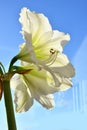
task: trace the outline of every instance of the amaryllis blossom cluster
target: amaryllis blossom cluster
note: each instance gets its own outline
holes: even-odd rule
[[[20,53],[15,57],[21,61],[21,66],[26,68],[27,66],[30,71],[22,74],[15,74],[11,80],[11,87],[14,88],[15,92],[15,99],[14,99],[16,107],[16,111],[19,112],[23,112],[28,110],[33,105],[34,99],[38,101],[41,105],[48,109],[50,109],[54,107],[55,103],[53,93],[66,90],[70,88],[72,84],[71,78],[75,75],[74,69],[67,56],[63,53],[63,49],[66,44],[70,39],[70,38],[69,34],[66,34],[57,30],[52,30],[52,28],[49,22],[47,17],[42,14],[30,11],[30,10],[26,8],[22,8],[20,15],[20,19],[19,20],[22,26],[22,30],[21,32],[23,36],[25,42],[20,45]]]

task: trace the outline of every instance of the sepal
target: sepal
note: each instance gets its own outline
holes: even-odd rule
[[[12,69],[11,70],[14,75],[16,73],[21,74],[27,74],[31,71],[33,70],[28,66],[12,66]]]

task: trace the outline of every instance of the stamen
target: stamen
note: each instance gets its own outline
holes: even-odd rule
[[[48,66],[52,65],[55,61],[57,57],[58,51],[54,50],[55,49],[50,49],[50,54],[49,58],[43,61],[40,62],[43,62]]]
[[[50,49],[50,51],[51,55],[49,56],[51,56],[50,61],[47,65],[48,66],[52,65],[55,61],[57,57],[58,53],[59,52],[53,49]]]
[[[55,53],[55,50],[54,49],[50,49],[50,53],[53,54]]]

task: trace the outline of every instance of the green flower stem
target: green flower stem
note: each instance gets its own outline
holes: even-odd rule
[[[13,58],[10,63],[9,67],[9,71],[8,72],[12,71],[11,70],[11,68],[16,61],[18,60],[17,55],[14,57]]]
[[[5,104],[7,117],[8,129],[9,130],[17,130],[16,125],[15,117],[14,112],[13,106],[11,93],[10,86],[10,81],[8,80],[4,80],[3,83],[4,97]]]

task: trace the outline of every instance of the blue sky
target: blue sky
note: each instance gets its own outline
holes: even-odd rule
[[[76,112],[77,111],[73,112],[72,92],[77,83],[79,83],[84,80],[87,81],[87,66],[86,68],[87,60],[87,0],[35,0],[0,0],[0,61],[7,67],[12,57],[16,55],[17,54],[19,50],[19,46],[23,41],[21,34],[19,33],[21,29],[21,26],[18,20],[19,18],[19,14],[22,7],[26,7],[33,11],[43,13],[48,17],[53,28],[70,34],[71,38],[71,40],[67,45],[64,50],[64,53],[66,53],[71,61],[75,67],[76,71],[76,75],[74,79],[73,80],[73,88],[65,92],[57,93],[55,94],[55,98],[56,104],[55,108],[51,111],[46,110],[36,102],[35,103],[33,107],[26,113],[20,114],[16,114],[16,115],[18,130],[54,130],[78,130],[76,129],[82,130],[86,130],[87,128],[86,122],[87,118],[87,113],[85,112],[81,113],[80,111]],[[6,120],[4,104],[3,99],[0,103],[0,130],[7,130],[6,127]]]

